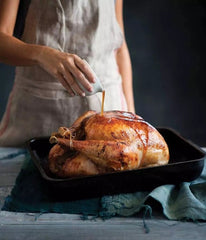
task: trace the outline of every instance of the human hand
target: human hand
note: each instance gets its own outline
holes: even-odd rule
[[[58,50],[45,46],[41,46],[40,52],[37,59],[40,67],[41,67],[54,77],[61,83],[71,96],[73,96],[76,94],[81,96],[85,96],[85,91],[78,85],[78,81],[86,90],[92,92],[93,89],[91,83],[95,83],[95,78],[93,74],[90,70],[87,63],[78,56],[74,54],[67,53],[58,51]]]

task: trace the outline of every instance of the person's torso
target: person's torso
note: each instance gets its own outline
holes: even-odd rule
[[[121,80],[118,70],[115,56],[115,52],[121,45],[123,40],[123,36],[120,28],[117,22],[115,14],[115,3],[111,0],[54,0],[50,1],[46,0],[32,0],[28,12],[25,24],[24,34],[23,32],[22,40],[28,43],[44,45],[66,52],[76,54],[82,58],[87,60],[100,79],[105,88],[109,85],[114,85],[120,82]],[[17,84],[24,84],[32,87],[36,86],[41,88],[64,89],[59,82],[38,66],[34,66],[30,67],[17,67],[16,72],[16,80]]]

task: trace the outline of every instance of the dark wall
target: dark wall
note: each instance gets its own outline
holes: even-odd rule
[[[125,9],[124,13],[126,37],[131,56],[133,67],[134,85],[136,108],[136,112],[141,115],[152,124],[156,126],[169,126],[179,131],[182,135],[198,144],[206,146],[206,95],[205,53],[206,36],[205,34],[206,20],[206,1],[194,0],[132,0],[125,0],[124,5]]]
[[[13,67],[2,64],[0,64],[0,119],[1,119],[5,110],[8,98],[9,93],[12,88],[14,75],[14,69]]]
[[[0,119],[1,119],[5,110],[9,94],[12,88],[14,77],[15,72],[15,68],[11,66],[5,65],[0,63],[0,109]],[[15,37],[20,38],[23,32],[24,27],[24,23],[28,8],[31,0],[22,0],[20,1],[19,10],[17,16],[16,24],[15,26],[14,33]]]
[[[205,91],[206,87],[205,68],[205,49],[206,37],[205,33],[206,21],[206,0],[124,0],[124,16],[126,37],[131,56],[133,68],[134,86],[136,109],[137,114],[141,115],[148,121],[155,126],[165,126],[173,128],[180,132],[183,136],[202,146],[206,146],[206,100]],[[0,117],[2,116],[8,96],[10,90],[13,82],[14,68],[0,64],[0,79],[1,83],[0,96]],[[18,25],[16,35],[22,28]],[[23,18],[21,13],[19,18],[21,23]]]

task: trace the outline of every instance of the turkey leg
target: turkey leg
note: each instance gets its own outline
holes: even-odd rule
[[[130,143],[128,144],[124,142],[118,141],[93,140],[71,140],[63,138],[58,138],[58,137],[52,140],[60,145],[65,146],[69,148],[74,149],[84,154],[96,164],[100,166],[112,168],[114,170],[122,170],[138,168],[140,165],[143,154],[143,145],[139,142]]]

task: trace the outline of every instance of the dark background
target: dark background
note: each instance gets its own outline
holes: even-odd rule
[[[206,36],[205,32],[206,22],[206,0],[124,0],[124,12],[125,32],[133,67],[134,88],[136,109],[136,113],[142,116],[146,120],[156,127],[162,126],[172,128],[176,130],[184,137],[201,146],[206,146],[206,99],[205,92],[206,88],[205,65],[205,52]],[[1,83],[0,96],[0,118],[3,115],[8,97],[9,92],[12,88],[14,73],[14,68],[0,64],[0,79]],[[27,7],[25,4],[18,17],[18,22],[15,33],[18,37],[22,30],[22,24]],[[29,0],[24,0],[27,4]]]

